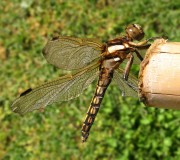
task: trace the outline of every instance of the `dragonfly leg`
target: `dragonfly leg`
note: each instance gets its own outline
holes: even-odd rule
[[[139,47],[143,46],[147,44],[148,40],[145,40],[137,43],[135,43],[131,41],[132,42],[128,42],[128,44],[132,47]]]
[[[137,49],[134,50],[134,51],[141,62],[143,59],[143,58]]]
[[[125,68],[123,78],[126,80],[124,81],[128,81],[128,78],[131,67],[134,59],[134,56],[131,54],[130,53],[129,59],[127,63]]]
[[[147,49],[152,45],[148,43],[147,44],[140,46],[135,47],[139,50]]]
[[[128,79],[129,74],[134,58],[134,57],[131,53],[130,56],[125,68],[123,78],[128,86],[130,86],[133,90],[137,92],[138,90],[138,88],[129,82]]]
[[[131,47],[135,47],[139,48],[145,46],[149,41],[163,38],[163,36],[159,37],[152,37],[150,38],[137,43],[131,42],[133,41],[129,42],[128,43]]]
[[[168,39],[168,37],[166,36],[162,36],[158,37],[152,37],[146,40],[149,41],[158,39],[165,38],[163,39]]]

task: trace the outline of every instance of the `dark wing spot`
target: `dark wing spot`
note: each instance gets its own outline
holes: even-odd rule
[[[30,88],[26,90],[20,94],[20,97],[25,95],[32,91],[32,89]]]

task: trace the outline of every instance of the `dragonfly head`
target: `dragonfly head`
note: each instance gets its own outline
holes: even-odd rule
[[[144,32],[141,26],[137,24],[131,24],[127,26],[125,30],[126,30],[126,32],[127,36],[131,38],[132,40],[136,40],[141,41],[139,40],[143,39],[144,35]]]

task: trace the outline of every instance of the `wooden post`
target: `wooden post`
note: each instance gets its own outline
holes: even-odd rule
[[[140,68],[139,79],[139,94],[140,100],[141,100],[148,106],[164,108],[173,109],[180,109],[180,42],[168,42],[164,39],[157,39],[151,46],[148,50],[144,59],[141,64]]]

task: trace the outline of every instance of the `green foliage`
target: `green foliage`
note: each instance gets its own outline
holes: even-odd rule
[[[80,133],[82,122],[93,94],[95,85],[88,88],[80,97],[75,100],[61,104],[55,104],[47,107],[44,113],[34,112],[28,114],[22,117],[14,113],[10,110],[10,105],[16,96],[27,88],[36,86],[43,82],[57,77],[65,72],[59,71],[51,65],[47,64],[41,53],[41,51],[45,44],[48,38],[57,33],[64,35],[69,35],[79,37],[97,38],[104,41],[117,36],[124,31],[125,26],[130,23],[138,23],[142,25],[145,31],[147,37],[165,35],[169,37],[170,41],[179,41],[180,33],[180,23],[179,19],[180,15],[180,2],[173,0],[140,0],[135,2],[131,0],[118,0],[110,1],[96,0],[86,1],[80,0],[72,1],[60,0],[56,1],[14,0],[10,1],[0,0],[0,121],[1,125],[0,130],[0,159],[5,160],[34,160],[53,159],[58,160],[63,159],[112,159],[131,160],[135,159],[139,160],[174,159],[180,159],[180,130],[179,126],[180,120],[180,111],[151,108],[147,108],[136,99],[130,98],[121,98],[120,93],[115,85],[111,85],[108,89],[102,104],[101,109],[93,126],[87,143],[82,144],[80,138]]]

